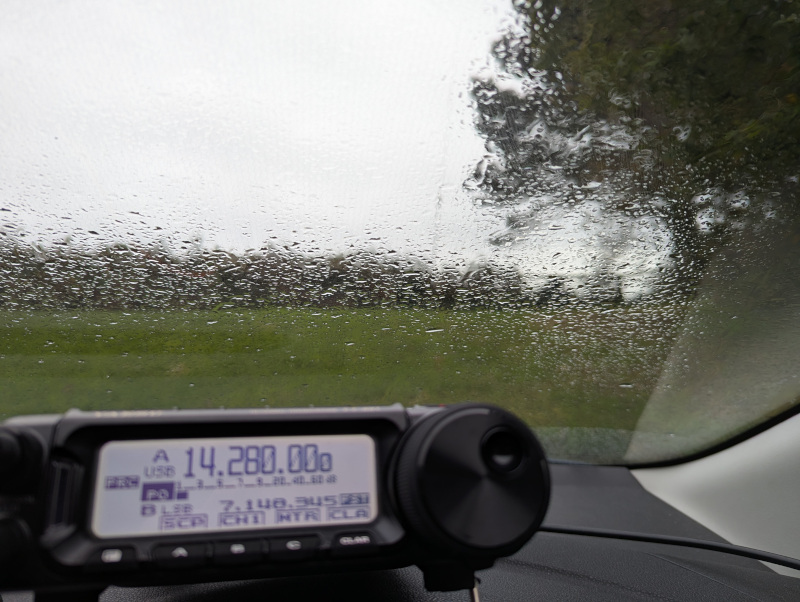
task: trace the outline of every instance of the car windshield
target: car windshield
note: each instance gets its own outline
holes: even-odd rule
[[[665,1],[603,0],[340,2],[10,2],[5,5],[0,37],[0,416],[84,410],[430,404],[481,401],[508,407],[535,429],[551,458],[588,462],[637,464],[667,461],[704,451],[785,412],[800,402],[800,206],[797,202],[800,128],[800,8],[795,0]]]

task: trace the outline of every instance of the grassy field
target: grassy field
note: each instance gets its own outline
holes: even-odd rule
[[[329,310],[286,308],[192,312],[122,312],[0,313],[0,419],[24,413],[62,412],[70,408],[109,409],[261,407],[451,403],[468,400],[490,402],[511,409],[534,427],[580,427],[628,430],[634,426],[670,345],[674,311],[633,306],[608,308],[535,310],[525,312],[370,309]]]

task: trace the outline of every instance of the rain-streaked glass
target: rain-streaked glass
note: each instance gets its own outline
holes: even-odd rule
[[[794,1],[664,2],[584,0],[442,2],[385,4],[364,1],[285,3],[7,3],[0,27],[0,416],[82,409],[302,406],[491,402],[513,409],[538,432],[551,458],[637,464],[680,457],[708,448],[789,409],[800,400],[800,151],[800,9]]]

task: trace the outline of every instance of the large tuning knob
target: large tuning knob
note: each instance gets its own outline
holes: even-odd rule
[[[515,552],[533,535],[543,519],[549,499],[549,475],[543,451],[529,427],[507,411],[488,405],[466,404],[449,407],[425,417],[412,427],[403,441],[396,464],[395,483],[398,502],[410,529],[424,540],[442,550],[461,557],[499,557]]]

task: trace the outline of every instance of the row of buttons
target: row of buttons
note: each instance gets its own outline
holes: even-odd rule
[[[205,564],[209,559],[216,565],[239,565],[259,562],[266,557],[276,561],[289,561],[304,560],[315,557],[320,552],[320,539],[316,536],[295,537],[273,538],[268,540],[254,539],[219,541],[211,544],[194,542],[181,544],[160,545],[153,549],[153,559],[157,566],[168,568],[184,568],[195,567]],[[94,570],[112,569],[119,570],[134,568],[137,564],[136,554],[132,546],[99,549],[88,561],[87,568]],[[334,537],[330,552],[332,556],[367,554],[374,552],[376,548],[373,536],[368,532],[338,534]],[[209,557],[209,545],[211,553]]]

